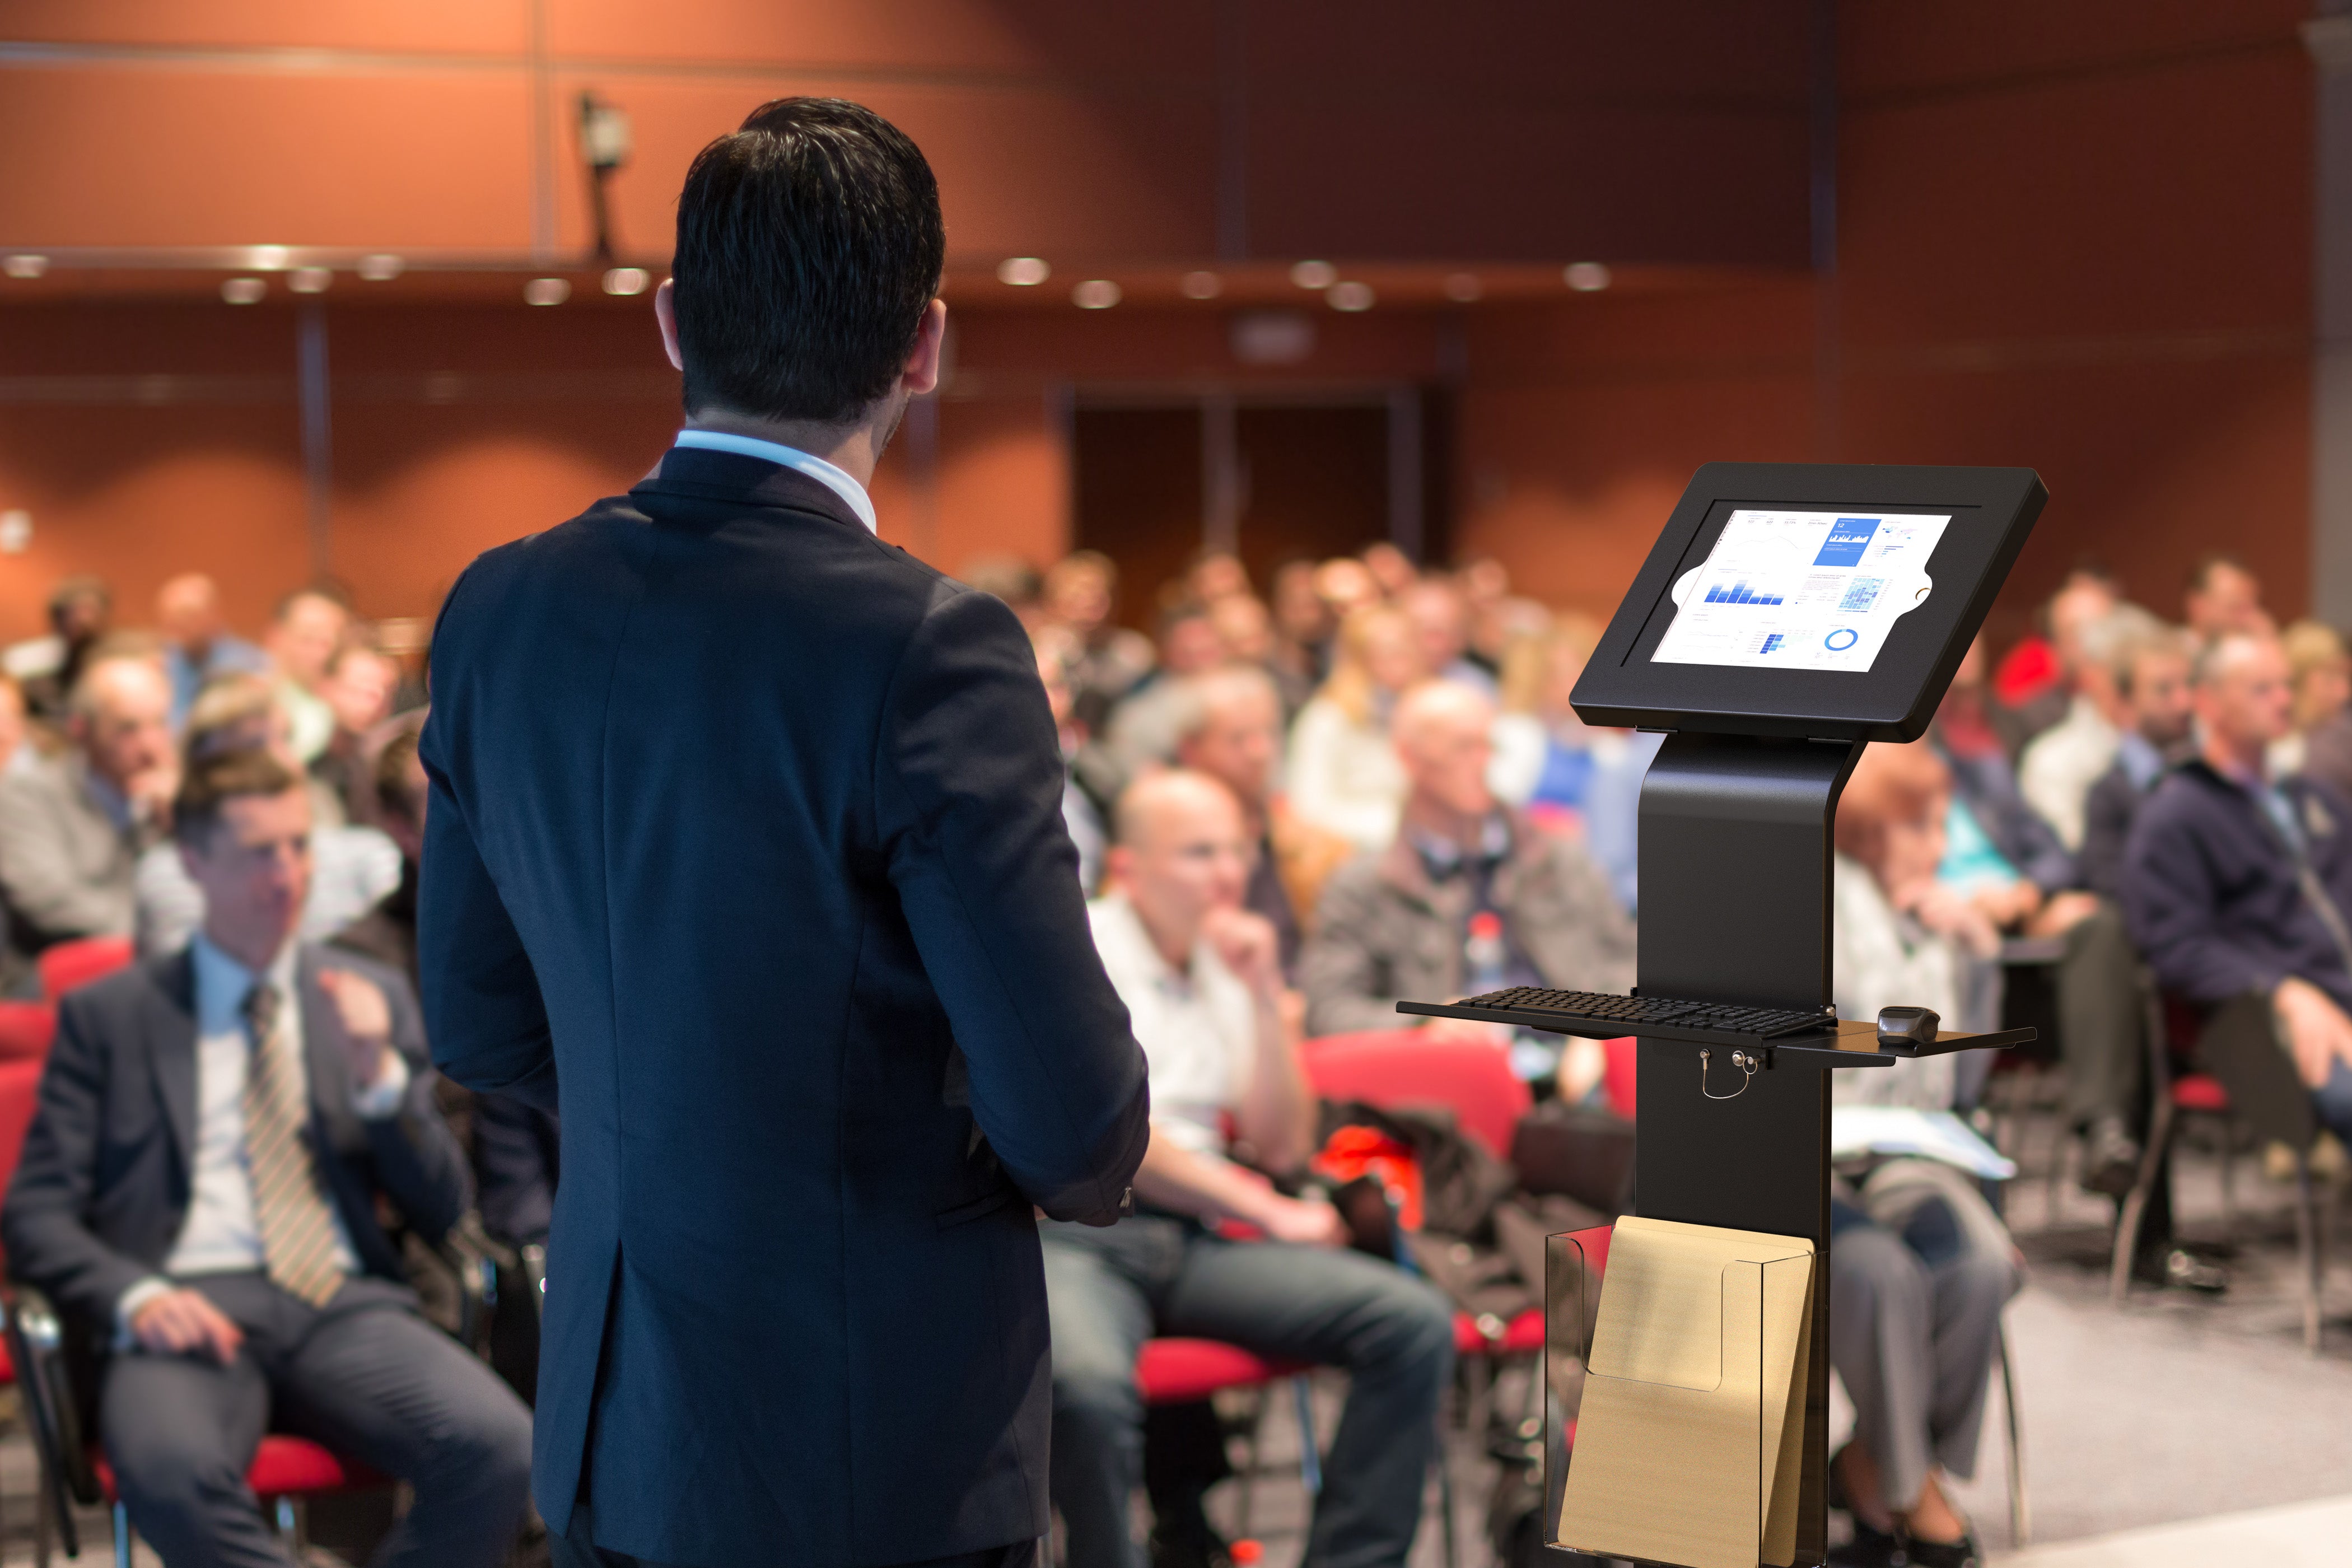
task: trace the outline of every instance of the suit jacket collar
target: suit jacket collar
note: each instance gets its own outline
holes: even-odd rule
[[[677,502],[729,502],[735,508],[774,509],[815,514],[866,535],[866,528],[843,498],[825,484],[791,468],[751,456],[709,448],[671,447],[655,472],[628,493],[638,508],[658,521],[687,521],[702,509]]]

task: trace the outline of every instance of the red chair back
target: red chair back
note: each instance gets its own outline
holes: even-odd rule
[[[1602,1041],[1604,1053],[1603,1092],[1610,1107],[1616,1114],[1629,1121],[1634,1120],[1636,1112],[1636,1088],[1638,1074],[1638,1040],[1633,1037],[1622,1037]]]
[[[0,1061],[0,1194],[4,1194],[19,1163],[23,1143],[37,1104],[37,1091],[46,1064],[38,1060]]]
[[[53,1004],[0,1001],[0,1061],[45,1059],[56,1028],[56,1013]]]
[[[135,955],[132,941],[126,937],[93,937],[54,944],[38,954],[35,963],[46,995],[53,1004],[69,991],[104,977],[131,963]]]
[[[1529,1089],[1511,1072],[1507,1049],[1497,1045],[1428,1041],[1418,1030],[1403,1029],[1328,1037],[1302,1043],[1302,1065],[1310,1087],[1322,1099],[1360,1100],[1387,1110],[1417,1104],[1443,1106],[1454,1111],[1457,1127],[1499,1158],[1507,1158],[1516,1124],[1533,1104]]]

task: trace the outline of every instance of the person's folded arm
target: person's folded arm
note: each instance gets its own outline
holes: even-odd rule
[[[551,1035],[536,972],[478,847],[446,766],[445,727],[453,721],[445,708],[436,705],[419,744],[429,788],[418,900],[418,952],[424,1024],[436,1064],[454,1080],[476,1090],[507,1093],[552,1110],[557,1103]]]
[[[1053,1217],[1108,1220],[1118,1213],[1147,1144],[1149,1099],[1143,1057],[1094,945],[1061,804],[1064,773],[1055,728],[1025,633],[1000,600],[943,582],[894,672],[875,751],[873,795],[888,869],[919,952],[968,1068],[972,1113],[996,1156],[1027,1198]]]
[[[0,1210],[0,1246],[5,1246],[10,1275],[40,1288],[61,1306],[97,1324],[113,1324],[128,1292],[156,1278],[152,1268],[108,1246],[90,1227],[109,1058],[86,997],[68,996],[61,1005],[58,1025],[16,1173]]]

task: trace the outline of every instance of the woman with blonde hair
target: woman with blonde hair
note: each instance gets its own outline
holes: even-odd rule
[[[1496,724],[1491,788],[1540,827],[1582,841],[1628,911],[1636,907],[1638,799],[1641,783],[1664,737],[1589,726],[1574,712],[1570,697],[1598,640],[1601,625],[1588,615],[1570,610],[1543,620],[1522,618],[1506,642],[1502,671],[1502,712]]]
[[[1340,625],[1330,676],[1300,710],[1292,731],[1286,773],[1288,799],[1296,815],[1370,851],[1384,848],[1393,838],[1407,784],[1389,735],[1389,719],[1398,695],[1424,676],[1419,645],[1408,618],[1392,607],[1374,603],[1354,609]]]

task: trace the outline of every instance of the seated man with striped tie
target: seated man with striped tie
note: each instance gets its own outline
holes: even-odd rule
[[[413,1484],[415,1499],[377,1563],[488,1568],[504,1559],[527,1507],[530,1415],[497,1376],[421,1316],[377,1214],[384,1203],[427,1238],[444,1234],[469,1202],[466,1160],[435,1108],[416,1003],[404,979],[370,961],[294,942],[310,878],[310,805],[300,777],[266,752],[216,755],[190,768],[174,805],[174,832],[188,871],[206,895],[205,928],[186,952],[144,963],[68,995],[0,1228],[11,1270],[89,1321],[107,1353],[100,1384],[100,1433],[135,1529],[172,1564],[287,1565],[242,1477],[265,1430],[292,1431]]]

